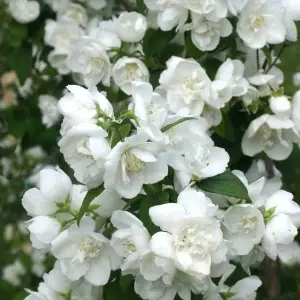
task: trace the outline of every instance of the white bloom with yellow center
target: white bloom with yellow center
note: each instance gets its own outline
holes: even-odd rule
[[[120,87],[122,91],[128,95],[132,95],[132,82],[136,81],[147,82],[149,81],[149,71],[146,65],[140,60],[136,58],[122,57],[115,64],[113,68],[112,73],[113,79],[116,85]]]
[[[100,233],[95,232],[95,223],[91,218],[87,217],[81,220],[79,228],[75,223],[69,229],[65,230],[52,241],[52,246],[51,250],[54,256],[59,260],[62,271],[67,277],[73,281],[77,280],[83,277],[92,284],[97,286],[104,285],[108,282],[111,271],[119,268],[121,262],[120,258],[109,244],[109,240]]]
[[[293,140],[291,139],[289,134],[294,125],[291,120],[274,115],[265,114],[252,121],[245,133],[242,142],[242,149],[244,154],[252,157],[253,156],[263,151],[271,158],[275,160],[283,160],[287,158],[292,151],[293,145]]]
[[[142,188],[143,184],[153,184],[160,181],[167,176],[168,170],[167,164],[159,156],[161,150],[159,144],[152,142],[148,142],[148,136],[142,132],[124,139],[124,142],[119,142],[112,150],[108,156],[105,165],[105,171],[104,180],[105,188],[115,189],[120,195],[126,198],[132,198],[139,194]]]

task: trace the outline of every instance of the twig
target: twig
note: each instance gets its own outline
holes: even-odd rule
[[[257,69],[260,70],[260,60],[259,53],[259,49],[257,49],[256,52],[256,59]]]
[[[273,67],[275,65],[282,54],[287,46],[287,44],[283,44],[277,56],[274,61],[273,61],[269,67],[266,71],[267,74]]]
[[[280,294],[280,285],[277,274],[277,262],[273,260],[266,256],[264,262],[265,269],[264,267],[265,274],[264,283],[266,290],[268,298],[268,300],[277,300]],[[272,160],[268,157],[266,157],[265,159],[265,163],[268,179],[272,178],[275,176],[274,171],[274,164]]]

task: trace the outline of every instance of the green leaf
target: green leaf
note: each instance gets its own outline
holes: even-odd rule
[[[197,186],[204,191],[208,192],[236,198],[241,199],[248,201],[250,200],[247,189],[244,185],[239,178],[229,171],[227,171],[221,174],[201,181],[197,183]]]
[[[89,209],[89,207],[92,201],[104,191],[104,187],[102,184],[101,186],[94,189],[89,190],[85,197],[81,206],[78,213],[77,218],[77,224],[79,225],[81,220],[84,215]]]
[[[146,5],[145,5],[143,0],[136,0],[136,11],[142,14],[144,14],[146,9]]]
[[[146,196],[142,199],[139,211],[139,217],[142,222],[149,232],[151,234],[153,234],[159,231],[159,228],[153,224],[151,219],[149,215],[149,209],[154,206],[164,204],[169,202],[169,195],[167,191],[161,191],[161,192],[154,194],[150,194]]]
[[[25,46],[9,53],[7,59],[8,64],[12,69],[16,71],[19,80],[22,85],[29,76],[32,68],[32,50],[31,45],[27,45],[25,48]]]
[[[131,124],[124,124],[126,125],[122,125],[119,129],[119,131],[121,138],[124,138],[128,136],[130,132],[132,127]]]
[[[163,132],[165,132],[170,129],[186,121],[196,119],[193,117],[186,117],[182,118],[178,120],[177,121],[165,126],[160,130]]]
[[[236,138],[235,137],[235,131],[230,118],[229,118],[227,114],[223,114],[221,123],[217,126],[213,128],[213,131],[218,135],[223,138],[228,140],[232,142],[235,142]]]
[[[134,278],[132,275],[128,275],[124,276],[120,276],[120,279],[119,279],[121,290],[124,292],[126,292],[128,288],[131,284],[133,282]]]
[[[13,47],[20,47],[22,43],[28,36],[28,29],[26,25],[15,22],[10,22],[8,27],[6,31],[4,31],[3,41],[7,44]]]
[[[175,37],[176,33],[175,30],[169,31],[155,30],[151,28],[149,29],[148,29],[143,40],[143,50],[146,56],[152,57],[161,52],[170,44],[171,40]]]

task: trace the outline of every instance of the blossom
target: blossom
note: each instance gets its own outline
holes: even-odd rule
[[[51,169],[44,169],[40,172],[39,179],[39,189],[35,188],[30,189],[26,191],[22,199],[22,205],[26,210],[28,214],[34,217],[37,216],[45,216],[53,214],[57,209],[56,203],[64,202],[68,199],[69,195],[72,185],[71,181],[67,175],[63,171],[59,169],[55,170]]]
[[[108,55],[105,49],[101,43],[89,37],[83,37],[74,43],[74,47],[70,54],[68,58],[68,66],[72,72],[82,73],[84,82],[87,87],[93,86],[101,82],[108,87],[110,85],[111,65]]]
[[[116,27],[117,33],[121,40],[125,42],[138,42],[143,39],[144,36],[147,28],[147,21],[145,17],[141,14],[136,12],[122,12],[116,21]]]
[[[132,82],[136,81],[149,82],[149,71],[146,65],[140,60],[136,58],[125,57],[120,58],[113,67],[112,72],[113,79],[116,85],[120,87],[122,91],[128,95],[132,95]]]
[[[265,229],[264,220],[261,212],[256,208],[252,205],[248,204],[241,204],[232,206],[225,212],[224,217],[224,222],[225,230],[224,237],[231,242],[231,245],[234,249],[238,255],[247,255],[252,249],[256,244],[260,243],[262,238],[264,234]]]
[[[39,108],[41,109],[42,115],[42,123],[45,124],[47,128],[51,127],[57,123],[60,118],[60,114],[57,108],[57,100],[55,97],[48,95],[40,95],[39,98]]]
[[[109,240],[100,233],[95,232],[95,223],[91,218],[87,217],[82,219],[79,226],[72,224],[69,228],[58,235],[52,242],[51,252],[59,260],[62,271],[68,278],[74,281],[83,277],[92,284],[97,286],[104,285],[108,282],[111,271],[119,268],[121,259],[109,245]]]
[[[124,274],[133,274],[139,271],[140,264],[140,260],[143,254],[149,251],[149,245],[150,237],[148,232],[146,228],[144,227],[142,222],[129,212],[121,211],[115,211],[112,216],[111,221],[113,225],[117,230],[112,234],[111,243],[112,246],[118,255],[125,258],[125,259],[120,268]]]
[[[242,11],[242,10],[248,2],[250,0],[226,0],[228,9],[233,15],[236,15]]]
[[[64,127],[71,124],[71,126],[82,123],[95,123],[104,116],[110,118],[114,118],[113,108],[111,104],[107,99],[103,93],[99,93],[95,87],[88,90],[82,87],[74,85],[70,85],[66,88],[70,91],[66,95],[59,100],[58,105],[58,109],[65,118],[65,122]]]
[[[245,43],[248,47],[256,49],[262,48],[268,43],[273,44],[277,44],[282,43],[285,39],[286,30],[284,23],[284,10],[282,9],[281,0],[262,1],[260,0],[250,0],[246,6],[242,9],[237,25],[237,31],[240,37]]]
[[[212,21],[208,20],[205,16],[192,13],[193,22],[193,26],[191,32],[191,37],[194,44],[197,47],[202,51],[211,51],[217,48],[219,44],[221,37],[225,37],[229,36],[232,32],[232,26],[228,19],[224,18],[216,21]]]
[[[272,96],[269,100],[270,108],[274,114],[284,117],[289,118],[291,114],[292,107],[291,103],[288,99],[287,96],[282,96],[276,97]]]
[[[104,186],[107,188],[115,189],[119,194],[126,198],[133,198],[140,192],[143,184],[152,184],[162,180],[166,175],[167,177],[168,169],[167,164],[159,157],[160,149],[159,145],[153,142],[148,142],[148,136],[142,133],[141,133],[125,138],[124,142],[119,142],[112,150],[108,156],[105,165]]]
[[[59,222],[52,218],[47,216],[39,216],[32,218],[30,221],[26,222],[26,223],[30,232],[30,239],[34,248],[41,249],[47,248],[51,245],[50,244],[59,233],[61,229],[61,225]]]
[[[252,121],[245,133],[242,142],[242,150],[245,155],[252,156],[263,151],[271,158],[275,160],[284,160],[289,156],[292,151],[293,145],[293,141],[289,139],[288,133],[288,129],[292,129],[293,124],[290,120],[282,119],[280,117],[273,115],[265,114]]]
[[[161,228],[165,232],[159,232],[153,235],[150,242],[150,249],[155,254],[163,257],[172,259],[175,265],[178,269],[191,274],[209,275],[211,265],[216,260],[221,262],[227,251],[219,251],[222,245],[223,237],[219,222],[213,218],[216,209],[209,198],[208,198],[201,192],[188,188],[180,193],[178,197],[177,203],[172,203],[154,206],[150,208],[149,212],[152,222]]]
[[[75,3],[70,2],[63,10],[58,11],[57,18],[58,20],[62,20],[73,21],[84,27],[87,25],[88,19],[87,13],[85,9],[82,5]]]
[[[108,133],[100,127],[94,124],[82,123],[71,128],[63,138],[58,143],[60,150],[63,154],[66,161],[74,170],[76,179],[80,182],[85,184],[90,188],[97,187],[103,183],[104,169],[104,165],[107,155],[110,153],[111,149],[106,139]]]
[[[40,5],[38,1],[26,0],[11,0],[8,7],[11,14],[16,21],[20,23],[28,23],[33,21],[39,17],[40,13]]]
[[[188,108],[191,115],[199,115],[202,113],[204,105],[211,95],[211,82],[204,69],[195,60],[185,59],[173,56],[167,62],[167,69],[161,73],[159,81],[162,88],[166,90],[166,95],[170,110],[175,113],[181,109]]]
[[[6,281],[15,286],[21,285],[21,279],[20,277],[26,274],[26,271],[22,263],[18,260],[17,260],[12,264],[8,265],[3,268],[2,274],[2,278]]]

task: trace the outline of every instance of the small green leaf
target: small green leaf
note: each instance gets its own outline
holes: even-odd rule
[[[165,132],[170,129],[186,121],[193,120],[196,118],[192,117],[185,117],[183,118],[182,118],[178,120],[177,121],[165,126],[160,130],[163,132]]]
[[[219,175],[209,178],[203,180],[197,183],[197,186],[204,191],[208,192],[236,198],[241,199],[248,201],[250,200],[247,189],[244,185],[239,178],[229,171],[227,171]]]
[[[121,290],[124,292],[126,292],[128,288],[131,284],[133,282],[134,278],[132,275],[128,275],[124,276],[120,276],[120,279],[119,279]]]
[[[128,136],[130,132],[132,127],[131,124],[124,124],[126,125],[122,125],[119,129],[119,131],[121,138],[124,138]]]
[[[145,5],[143,0],[136,0],[136,11],[142,14],[144,14],[146,9],[146,5]]]
[[[121,137],[119,132],[117,128],[112,128],[111,132],[110,141],[110,145],[112,149],[120,140],[121,142]]]
[[[235,131],[230,119],[227,114],[223,114],[221,123],[217,126],[213,128],[213,131],[218,135],[223,138],[228,140],[232,142],[235,142],[236,138],[235,137]]]
[[[77,218],[77,224],[79,225],[82,218],[86,212],[88,212],[90,205],[91,202],[104,191],[104,187],[102,184],[101,186],[94,189],[89,190],[85,197],[81,206],[78,213]]]
[[[272,93],[272,97],[276,97],[274,98],[280,97],[284,95],[284,89],[285,88],[281,87]]]
[[[170,43],[173,38],[174,38],[176,34],[176,30],[168,31],[156,30],[151,28],[149,29],[148,29],[143,40],[143,50],[146,56],[152,57],[164,50]]]

